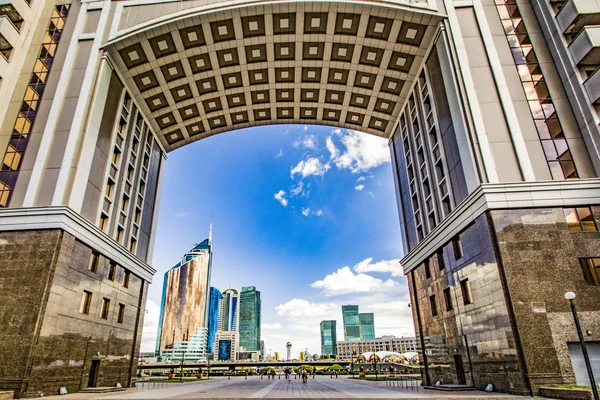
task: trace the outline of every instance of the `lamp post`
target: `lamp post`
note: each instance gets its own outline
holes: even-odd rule
[[[354,374],[354,370],[353,363],[354,356],[356,353],[356,345],[354,344],[352,344],[351,365],[351,374],[353,379]]]
[[[182,350],[182,354],[180,370],[180,383],[182,382],[183,378],[183,368],[184,364],[185,350]]]
[[[573,292],[566,292],[564,296],[569,302],[571,307],[572,312],[576,327],[585,363],[589,378],[590,384],[592,388],[592,392],[595,400],[600,400],[598,390],[593,373],[592,367],[590,361],[582,331],[579,320],[574,300],[576,298],[576,294]]]

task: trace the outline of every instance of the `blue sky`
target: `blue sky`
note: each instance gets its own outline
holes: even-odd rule
[[[413,331],[406,282],[402,275],[399,260],[403,254],[387,140],[357,132],[320,126],[288,125],[274,125],[234,131],[210,137],[169,153],[162,191],[157,235],[152,266],[158,271],[150,290],[141,351],[153,351],[163,276],[193,245],[207,238],[209,223],[213,224],[213,268],[211,285],[221,290],[231,287],[256,286],[262,297],[262,335],[268,349],[284,353],[286,341],[292,341],[294,354],[306,348],[312,353],[320,353],[319,321],[334,318],[338,321],[338,341],[343,339],[341,304],[358,304],[363,312],[375,312],[376,334],[412,335]]]

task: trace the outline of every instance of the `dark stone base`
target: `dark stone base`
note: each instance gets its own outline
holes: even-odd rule
[[[66,387],[69,393],[77,392],[91,383],[95,386],[115,386],[118,382],[124,387],[130,386],[135,377],[147,283],[132,275],[127,288],[123,286],[124,269],[119,265],[113,281],[108,279],[109,260],[101,256],[96,273],[90,270],[92,249],[63,230],[41,230],[36,231],[0,232],[0,390],[15,390],[15,398],[45,396],[59,394],[60,387]],[[84,290],[93,293],[88,314],[81,312]],[[103,297],[111,300],[107,319],[100,318]],[[124,320],[118,323],[118,312],[120,303],[125,307]],[[89,380],[92,363],[97,364],[96,378]]]

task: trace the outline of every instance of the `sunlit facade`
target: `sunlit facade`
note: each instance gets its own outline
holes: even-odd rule
[[[321,355],[333,355],[337,354],[337,322],[334,320],[326,320],[320,323],[321,349]]]
[[[373,313],[359,313],[360,337],[361,340],[371,340],[375,339],[374,315]]]
[[[191,338],[200,328],[204,328],[207,332],[209,316],[209,294],[212,253],[212,242],[209,234],[209,238],[195,246],[183,256],[182,261],[165,273],[165,281],[161,307],[161,318],[159,322],[158,351],[160,356],[165,350],[174,349],[176,343],[188,342]],[[207,339],[205,335],[204,344],[206,349]]]
[[[344,340],[360,339],[360,330],[359,313],[359,309],[358,305],[343,305],[342,310],[344,330]]]

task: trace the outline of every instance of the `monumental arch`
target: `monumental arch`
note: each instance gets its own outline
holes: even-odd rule
[[[405,255],[402,263],[407,274],[424,383],[462,383],[482,388],[492,381],[499,391],[535,394],[541,384],[585,382],[565,290],[575,291],[590,345],[596,352],[600,342],[599,245],[600,192],[599,117],[596,109],[600,96],[598,25],[600,10],[595,4],[582,8],[579,0],[471,0],[291,2],[267,1],[46,1],[8,0],[0,12],[0,146],[4,152],[0,182],[0,386],[15,391],[18,397],[56,394],[61,386],[72,392],[91,386],[133,385],[147,290],[155,271],[150,265],[166,153],[211,135],[245,127],[283,123],[322,124],[362,131],[389,139]]]

